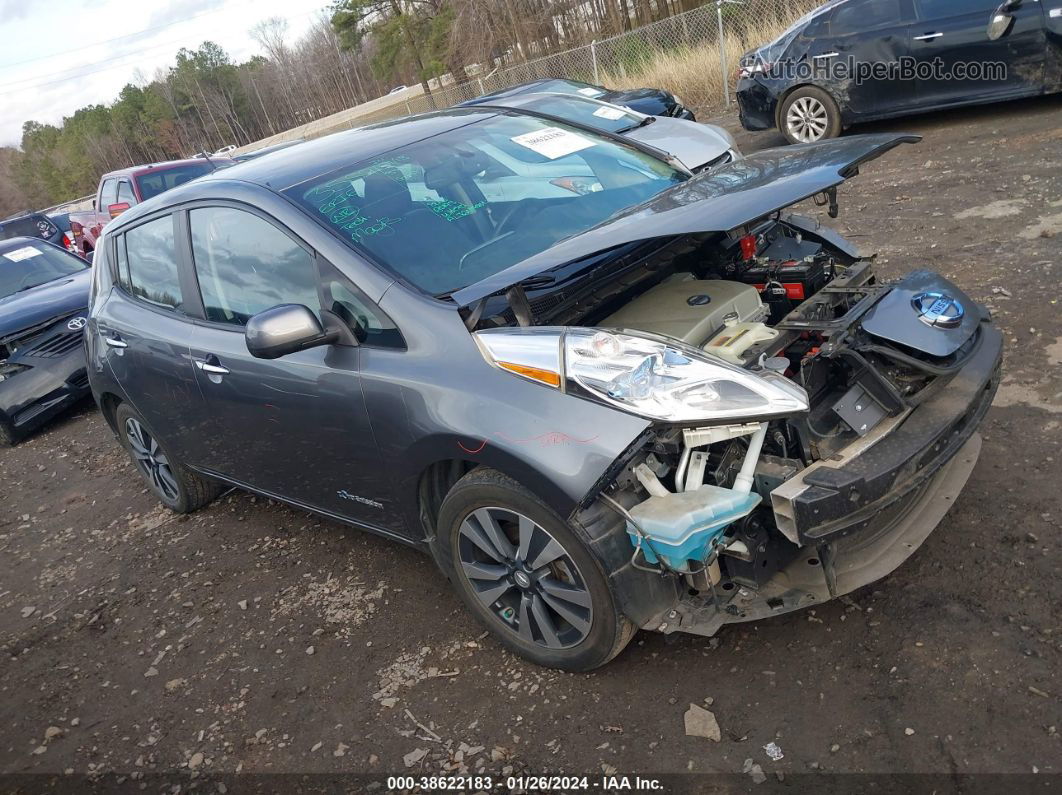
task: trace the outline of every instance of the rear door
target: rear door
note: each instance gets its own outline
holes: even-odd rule
[[[986,32],[999,0],[915,0],[919,18],[914,27],[911,45],[916,67],[920,70],[917,86],[919,105],[927,108],[1041,93],[1043,89],[1047,45],[1044,18],[1038,1],[1026,0],[1009,12],[1015,19],[1009,32],[997,41],[991,41]]]
[[[812,70],[813,82],[824,86],[840,104],[847,117],[859,118],[890,114],[902,111],[915,102],[911,86],[902,81],[897,71],[885,68],[909,55],[909,31],[913,15],[908,0],[848,0],[813,22],[804,34],[808,39],[807,54]]]
[[[400,529],[397,512],[392,510],[392,491],[380,459],[362,393],[358,346],[337,345],[314,348],[272,360],[254,358],[247,350],[243,329],[250,316],[282,303],[303,304],[320,316],[326,300],[331,308],[346,294],[330,287],[337,276],[322,280],[318,270],[331,268],[317,260],[315,252],[272,219],[243,206],[195,206],[187,212],[192,260],[201,295],[203,321],[195,329],[190,350],[211,420],[211,432],[201,436],[199,456],[207,468],[227,478],[265,492],[374,527]],[[358,295],[353,285],[343,285],[350,295]]]
[[[177,262],[174,215],[164,213],[115,235],[113,255],[115,287],[97,314],[97,327],[107,364],[133,406],[147,422],[150,430],[184,461],[193,464],[191,438],[201,432],[205,417],[202,398],[193,370],[188,343],[192,326],[186,303],[190,285],[180,275]]]

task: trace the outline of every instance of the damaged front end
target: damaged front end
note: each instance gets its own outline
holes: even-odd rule
[[[584,254],[597,250],[587,236],[610,240],[616,255],[545,274],[537,263],[522,264],[493,282],[466,290],[466,322],[488,360],[525,378],[650,420],[652,424],[586,495],[571,517],[605,563],[623,611],[642,628],[712,635],[723,625],[784,613],[848,593],[889,573],[909,557],[941,520],[970,475],[981,445],[977,430],[999,383],[1002,341],[986,310],[940,275],[918,270],[897,283],[883,283],[845,240],[804,217],[782,213],[788,206],[813,195],[837,217],[836,187],[863,162],[910,138],[883,135],[762,153],[714,173],[557,248]],[[647,222],[660,234],[648,241]]]
[[[747,350],[750,372],[784,376],[807,391],[808,410],[788,416],[725,424],[658,424],[649,429],[590,495],[573,518],[596,538],[607,524],[628,534],[634,552],[618,578],[652,575],[672,588],[652,587],[628,606],[644,628],[712,635],[724,624],[780,614],[846,594],[891,572],[912,554],[944,516],[968,478],[981,446],[976,430],[991,403],[999,378],[1002,339],[984,311],[940,276],[918,271],[894,286],[875,283],[869,263],[858,262],[771,328],[778,335]]]

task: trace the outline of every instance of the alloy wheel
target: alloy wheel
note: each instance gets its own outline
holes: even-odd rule
[[[172,471],[167,457],[157,442],[145,428],[135,418],[127,418],[125,425],[127,438],[136,466],[156,491],[166,499],[173,501],[177,500],[179,492],[177,481]]]
[[[476,597],[488,611],[509,630],[525,641],[552,649],[566,649],[581,643],[590,632],[593,621],[592,599],[585,580],[574,561],[557,539],[533,520],[509,509],[486,507],[471,511],[459,527],[458,552],[460,570]]]
[[[789,108],[786,115],[786,123],[789,133],[800,142],[808,143],[820,140],[825,134],[829,125],[829,112],[823,103],[814,97],[804,96],[795,100]]]

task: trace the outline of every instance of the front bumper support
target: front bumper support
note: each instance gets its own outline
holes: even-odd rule
[[[794,611],[836,598],[885,577],[912,556],[943,518],[965,485],[977,461],[982,443],[980,435],[974,432],[951,459],[905,502],[905,510],[872,534],[857,534],[836,539],[817,547],[807,547],[784,569],[780,571],[758,590],[736,587],[729,593],[719,591],[720,601],[687,599],[643,624],[644,628],[668,633],[683,632],[712,637],[724,624],[752,621]]]

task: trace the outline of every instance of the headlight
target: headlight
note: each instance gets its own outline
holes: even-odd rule
[[[786,378],[772,373],[754,373],[715,358],[699,350],[662,337],[579,328],[487,329],[474,335],[489,363],[547,386],[597,400],[633,414],[667,422],[694,422],[748,418],[760,419],[801,413],[808,410],[807,392]]]

